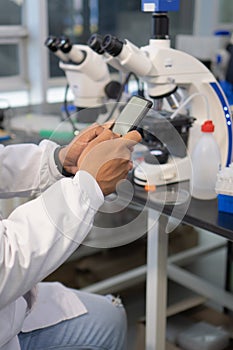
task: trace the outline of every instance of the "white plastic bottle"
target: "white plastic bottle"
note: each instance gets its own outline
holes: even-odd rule
[[[190,182],[190,189],[192,197],[199,199],[206,200],[213,199],[217,196],[215,191],[215,187],[217,178],[217,174],[220,169],[221,165],[221,156],[220,152],[219,147],[215,139],[213,134],[214,130],[214,125],[211,120],[207,120],[201,127],[202,135],[199,140],[195,146],[191,155],[192,165],[192,174]]]

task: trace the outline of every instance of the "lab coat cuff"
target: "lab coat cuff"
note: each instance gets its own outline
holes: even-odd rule
[[[50,148],[51,147],[50,151],[49,162],[49,166],[52,176],[57,180],[64,178],[64,177],[60,172],[55,162],[54,155],[55,149],[59,147],[60,146],[56,144],[51,142]]]
[[[84,189],[88,196],[91,200],[92,205],[93,209],[97,211],[99,208],[104,202],[104,197],[103,193],[94,177],[87,172],[82,170],[81,170],[76,173],[76,174],[72,180],[74,184],[79,184],[80,188]]]

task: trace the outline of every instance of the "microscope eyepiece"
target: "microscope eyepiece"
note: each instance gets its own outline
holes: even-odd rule
[[[117,56],[121,53],[124,43],[117,38],[113,36],[108,34],[103,38],[102,45],[102,49],[111,55],[115,57],[116,56]]]
[[[45,44],[45,46],[51,50],[52,52],[56,52],[58,49],[58,41],[56,37],[54,36],[50,36],[46,39]]]
[[[92,35],[91,36],[88,41],[87,43],[90,48],[94,51],[99,54],[103,54],[104,52],[103,48],[102,47],[103,37],[96,33]]]
[[[60,37],[58,40],[58,49],[59,49],[64,53],[66,54],[70,52],[72,48],[73,45],[72,44],[69,38],[65,37]]]

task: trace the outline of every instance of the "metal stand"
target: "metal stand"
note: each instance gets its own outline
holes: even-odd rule
[[[147,299],[146,308],[146,350],[165,350],[166,315],[167,299],[167,254],[168,234],[166,234],[164,229],[167,223],[168,218],[164,216],[156,217],[156,212],[150,209],[149,208],[148,218],[149,222],[148,229],[148,239],[147,262],[147,280],[146,301]]]

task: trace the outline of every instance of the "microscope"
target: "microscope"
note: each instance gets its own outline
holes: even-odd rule
[[[191,163],[189,155],[201,134],[201,124],[208,119],[212,119],[215,126],[214,134],[221,152],[222,167],[228,165],[232,162],[232,128],[231,113],[227,99],[215,77],[203,63],[187,53],[171,48],[169,36],[169,20],[167,12],[179,10],[179,0],[141,0],[142,12],[152,12],[152,35],[148,45],[139,48],[127,39],[123,40],[109,34],[102,37],[94,35],[89,42],[89,46],[98,54],[104,57],[107,64],[117,66],[123,72],[133,72],[144,83],[147,96],[153,101],[153,109],[144,120],[141,125],[144,136],[144,142],[150,147],[144,158],[134,170],[134,183],[144,186],[147,182],[157,186],[191,179]],[[182,151],[177,155],[177,150],[181,145]],[[161,126],[163,130],[162,134],[158,132]],[[160,146],[153,149],[155,143]],[[186,130],[182,135],[182,129]],[[102,48],[97,50],[97,46]]]
[[[109,99],[115,99],[120,88],[120,83],[111,80],[108,66],[103,57],[95,52],[87,45],[73,44],[68,37],[60,36],[62,37],[57,37],[50,35],[45,42],[45,46],[54,54],[59,58],[59,66],[65,73],[68,84],[74,96],[74,105],[78,111],[88,108],[88,115],[92,114],[95,121],[100,113],[106,113],[106,101]]]

